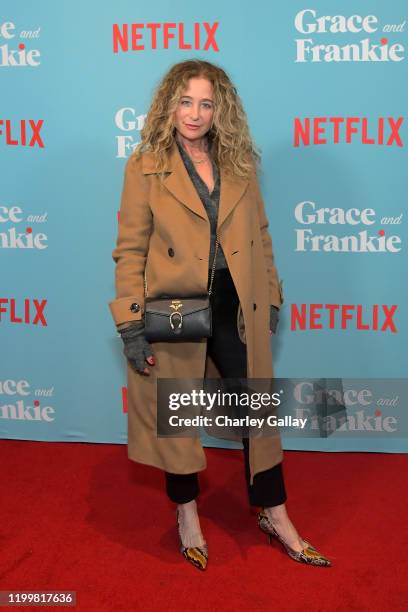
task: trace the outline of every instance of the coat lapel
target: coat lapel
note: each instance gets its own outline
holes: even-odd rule
[[[232,177],[225,174],[224,170],[221,167],[220,174],[221,179],[220,184],[220,196],[218,217],[217,228],[217,232],[220,233],[220,228],[226,219],[244,194],[248,186],[249,182],[248,180],[240,177]]]
[[[171,148],[167,166],[165,171],[169,173],[164,180],[164,185],[178,201],[209,223],[207,212],[186,169],[176,143],[174,142]],[[232,211],[245,192],[249,182],[248,180],[240,177],[231,177],[226,174],[222,167],[220,170],[220,194],[217,229],[218,234],[223,223]],[[143,156],[143,170],[144,174],[152,174],[157,173],[154,156],[150,153],[146,152]]]

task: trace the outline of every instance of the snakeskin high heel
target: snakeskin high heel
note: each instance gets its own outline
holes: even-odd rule
[[[179,516],[179,511],[177,507],[176,511],[177,529],[179,538],[180,550],[186,560],[202,571],[206,569],[208,561],[208,546],[206,542],[203,546],[190,547],[185,547],[182,542],[180,531]]]
[[[296,561],[307,564],[327,567],[332,565],[330,561],[320,553],[308,542],[302,538],[303,542],[307,545],[300,551],[296,551],[289,546],[278,533],[271,522],[267,514],[263,510],[257,514],[259,528],[268,535],[268,539],[270,544],[272,543],[272,538],[276,538],[284,547],[288,555]]]

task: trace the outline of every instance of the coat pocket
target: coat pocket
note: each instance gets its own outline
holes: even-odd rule
[[[245,324],[242,309],[241,304],[239,301],[237,312],[237,329],[240,340],[245,344],[246,344]]]

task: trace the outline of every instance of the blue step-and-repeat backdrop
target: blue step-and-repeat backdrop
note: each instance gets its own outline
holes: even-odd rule
[[[406,307],[407,289],[406,213],[408,185],[408,139],[407,2],[400,0],[286,2],[214,0],[199,4],[181,0],[146,2],[119,0],[113,3],[72,0],[34,2],[3,0],[0,10],[0,251],[1,273],[0,296],[0,437],[27,440],[127,443],[126,362],[108,305],[114,297],[114,265],[111,255],[116,240],[119,204],[125,163],[138,141],[155,84],[173,63],[195,56],[219,64],[230,74],[243,101],[255,141],[263,154],[261,186],[285,297],[278,334],[272,338],[275,374],[280,377],[338,379],[358,392],[380,380],[385,390],[364,404],[353,436],[284,437],[285,449],[407,452],[407,436],[400,418],[405,409],[408,347]],[[220,440],[207,440],[208,445],[235,446]]]

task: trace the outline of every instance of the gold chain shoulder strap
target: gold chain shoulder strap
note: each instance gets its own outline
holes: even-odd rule
[[[215,269],[216,262],[216,258],[218,247],[219,241],[217,235],[216,241],[214,257],[212,268],[212,270],[210,284],[208,292],[208,295],[211,295],[212,291],[212,287]]]

